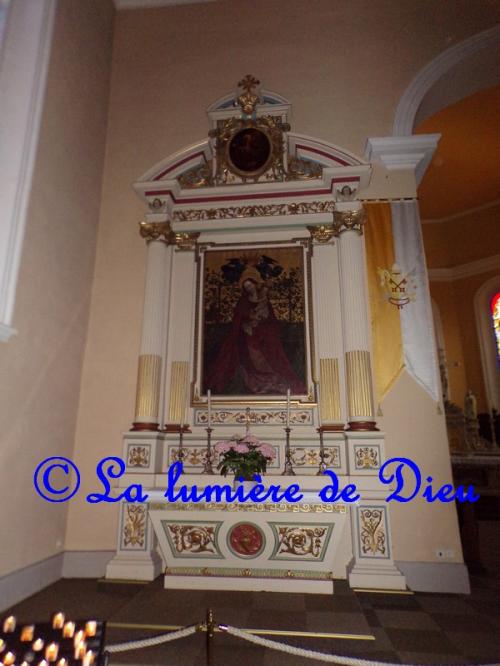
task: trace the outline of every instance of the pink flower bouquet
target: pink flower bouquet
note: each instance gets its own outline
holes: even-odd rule
[[[230,440],[217,442],[215,446],[215,452],[219,454],[220,458],[217,468],[219,469],[222,475],[226,476],[228,472],[234,472],[236,479],[253,480],[254,473],[262,473],[266,471],[267,464],[276,458],[276,453],[274,447],[268,443],[259,441],[254,435],[247,433],[243,438],[235,434]]]

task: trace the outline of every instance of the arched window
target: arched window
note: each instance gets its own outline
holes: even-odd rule
[[[497,362],[500,362],[500,292],[497,292],[491,300],[490,304],[493,327],[494,332],[495,336],[496,346]]]

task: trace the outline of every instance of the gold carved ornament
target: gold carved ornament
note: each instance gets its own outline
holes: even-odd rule
[[[372,447],[360,447],[356,449],[355,459],[356,457],[356,469],[369,469],[378,468],[379,465],[378,460],[378,450]]]
[[[237,206],[206,209],[188,209],[175,211],[173,215],[174,222],[185,222],[209,220],[216,220],[240,218],[282,216],[311,214],[334,213],[335,202],[331,201],[311,201],[309,202],[274,204],[264,204]]]
[[[382,525],[383,511],[379,509],[360,509],[361,525],[361,540],[362,552],[365,554],[369,553],[375,556],[378,552],[385,556],[386,550],[386,536]]]
[[[127,515],[125,524],[123,530],[124,546],[138,546],[143,547],[145,543],[146,508],[139,504],[137,505],[126,505],[126,511]]]
[[[167,526],[172,535],[175,548],[178,553],[182,553],[186,552],[195,554],[202,553],[216,553],[215,544],[215,531],[213,526],[187,525],[172,524]]]
[[[334,235],[338,236],[341,232],[352,230],[357,231],[361,236],[363,232],[363,227],[366,221],[366,212],[362,206],[360,209],[343,211],[333,210],[334,223],[333,226],[335,232]]]
[[[140,235],[148,242],[161,240],[168,245],[176,245],[179,250],[194,250],[200,234],[199,232],[182,233],[172,231],[169,221],[159,222],[153,222],[141,221],[139,225],[140,229]]]
[[[322,527],[310,528],[279,526],[279,545],[278,554],[289,554],[297,556],[311,555],[316,558],[320,555],[323,543],[323,538],[326,532],[326,528]]]
[[[260,101],[260,97],[254,92],[254,88],[260,84],[260,81],[248,73],[238,84],[238,87],[242,87],[243,91],[237,98],[237,102],[245,115],[252,115],[255,110],[255,108]]]
[[[325,244],[329,242],[333,237],[337,235],[333,224],[331,225],[321,225],[307,226],[307,228],[310,233],[313,240],[314,241],[319,244]]]
[[[149,448],[138,446],[134,447],[130,447],[128,453],[128,467],[149,467]]]

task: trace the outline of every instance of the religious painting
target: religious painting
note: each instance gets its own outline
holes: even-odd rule
[[[309,352],[307,300],[305,261],[306,250],[300,243],[292,246],[238,247],[231,249],[207,249],[203,254],[200,285],[202,297],[200,307],[201,321],[199,390],[204,396],[210,388],[212,395],[232,397],[283,397],[289,388],[292,396],[307,396],[310,383],[308,360]]]
[[[272,145],[266,133],[260,129],[249,127],[238,131],[232,138],[227,145],[227,155],[229,164],[235,172],[241,175],[256,175],[261,173],[266,170],[272,157]]]

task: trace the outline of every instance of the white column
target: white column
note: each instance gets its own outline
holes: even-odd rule
[[[333,239],[333,228],[317,227],[308,227],[313,240],[312,268],[315,324],[315,338],[317,353],[317,376],[320,386],[320,406],[321,422],[323,431],[343,431],[346,414],[345,404],[344,367],[340,296],[340,288],[338,278],[338,252],[337,245]]]
[[[364,246],[362,232],[365,216],[361,202],[352,201],[337,203],[334,215],[336,232],[339,236],[338,240],[343,334],[346,375],[347,401],[349,430],[376,431],[370,355],[370,341],[365,269]]]
[[[172,247],[169,243],[171,234],[170,228],[167,222],[141,223],[141,235],[147,240],[147,259],[145,293],[141,341],[138,368],[135,414],[132,430],[157,430],[160,422],[160,398],[162,373],[165,362],[165,323],[169,292],[168,286],[170,275],[172,256]]]

